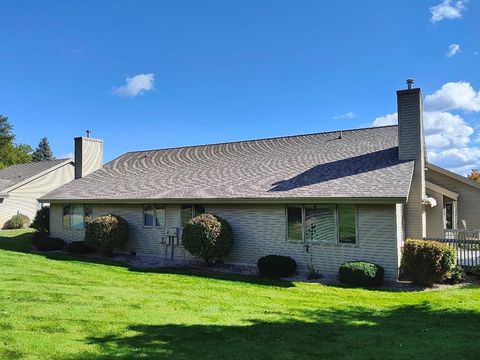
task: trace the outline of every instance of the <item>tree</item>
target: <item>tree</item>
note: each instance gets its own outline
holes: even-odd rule
[[[472,169],[469,175],[468,176],[469,179],[480,183],[480,171],[477,169]]]
[[[32,155],[32,159],[34,162],[50,160],[54,159],[52,151],[47,138],[43,137],[40,141],[37,147],[33,153]]]
[[[9,122],[7,116],[0,115],[0,169],[13,165],[23,163],[31,162],[32,160],[31,155],[32,149],[29,145],[25,144],[15,144],[14,142],[15,136],[12,131],[13,127]]]
[[[7,145],[7,144],[12,143],[15,137],[11,131],[13,127],[8,121],[8,117],[5,116],[0,114],[0,149]]]

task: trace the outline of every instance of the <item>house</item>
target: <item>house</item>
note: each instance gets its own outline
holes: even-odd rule
[[[120,215],[129,222],[130,238],[127,251],[172,259],[192,259],[191,255],[182,248],[180,240],[183,224],[196,215],[205,212],[219,215],[231,224],[235,234],[235,241],[231,254],[224,260],[231,263],[254,265],[261,256],[272,254],[290,255],[303,270],[312,265],[323,274],[336,273],[341,263],[352,260],[365,260],[383,265],[387,279],[397,278],[402,245],[406,237],[419,238],[443,236],[444,229],[456,229],[460,223],[468,227],[479,227],[480,185],[427,162],[423,126],[422,94],[419,88],[411,88],[411,82],[409,88],[397,92],[399,125],[196,146],[129,152],[102,166],[98,159],[104,143],[90,138],[76,138],[77,153],[85,155],[76,159],[76,179],[44,196],[40,201],[51,202],[50,228],[52,235],[68,242],[83,239],[85,222],[99,215],[110,213]],[[82,167],[98,169],[85,177],[81,172]]]
[[[72,159],[60,159],[56,160],[45,161],[14,165],[0,171],[0,230],[4,227],[5,222],[9,220],[12,216],[20,213],[26,215],[32,220],[41,205],[37,200],[40,197],[60,186],[64,185],[74,179],[74,167]]]

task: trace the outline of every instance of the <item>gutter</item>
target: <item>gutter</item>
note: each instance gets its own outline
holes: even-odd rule
[[[147,204],[152,203],[173,204],[183,203],[194,204],[212,203],[233,204],[280,204],[317,203],[356,204],[389,204],[406,203],[408,197],[404,196],[399,196],[395,197],[353,197],[349,198],[343,197],[328,197],[288,198],[179,198],[133,199],[57,199],[41,198],[37,201],[44,203],[73,203],[96,204]]]

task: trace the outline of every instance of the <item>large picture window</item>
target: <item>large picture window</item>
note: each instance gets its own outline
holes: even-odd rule
[[[286,207],[287,233],[287,239],[290,241],[315,242],[328,243],[353,244],[357,244],[357,209],[355,205],[314,204],[308,204],[306,205],[289,205]]]
[[[166,227],[166,212],[165,205],[159,204],[148,204],[144,206],[144,226],[151,227]]]
[[[89,222],[93,219],[93,215],[91,206],[83,204],[63,204],[63,228],[67,229],[82,230],[85,228],[85,224]]]

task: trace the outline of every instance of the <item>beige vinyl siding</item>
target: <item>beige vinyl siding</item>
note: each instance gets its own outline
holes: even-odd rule
[[[207,205],[206,211],[223,217],[231,224],[235,235],[235,240],[231,254],[225,261],[229,263],[242,264],[255,266],[259,257],[270,254],[288,255],[296,260],[301,271],[305,271],[310,261],[310,254],[305,251],[305,244],[301,242],[294,243],[286,241],[286,228],[285,205]],[[312,248],[314,266],[321,272],[327,274],[336,274],[340,265],[345,261],[356,260],[365,260],[377,263],[385,268],[387,278],[392,279],[397,277],[398,261],[396,206],[392,205],[358,205],[358,244],[315,244]],[[161,243],[163,231],[157,228],[147,228],[143,226],[143,205],[92,205],[94,217],[109,213],[120,215],[128,221],[130,226],[130,241],[127,251],[134,251],[138,254],[159,256],[169,258],[168,247]],[[84,232],[62,228],[61,204],[53,204],[51,215],[51,234],[68,241],[83,240]],[[167,227],[180,227],[180,205],[168,204],[166,208]],[[174,246],[174,259],[194,259],[180,246]]]
[[[39,203],[37,199],[49,192],[65,184],[74,179],[74,164],[68,163],[29,182],[24,184],[9,192],[8,196],[0,205],[0,229],[3,227],[4,223],[17,213],[21,213],[28,216],[32,221],[39,207]]]
[[[396,229],[397,237],[396,241],[397,247],[397,266],[400,267],[401,258],[402,254],[402,248],[404,244],[405,238],[405,231],[404,216],[405,218],[404,209],[405,208],[404,204],[398,203],[400,204],[396,204]]]
[[[443,238],[444,220],[443,208],[444,206],[444,196],[438,192],[428,189],[428,195],[433,198],[437,201],[437,205],[434,207],[427,206],[426,212],[427,220],[427,238]]]
[[[463,229],[462,220],[466,221],[468,229],[480,229],[480,190],[476,188],[449,176],[447,176],[438,172],[433,169],[426,170],[426,180],[459,194],[457,201],[457,225],[459,229]]]

